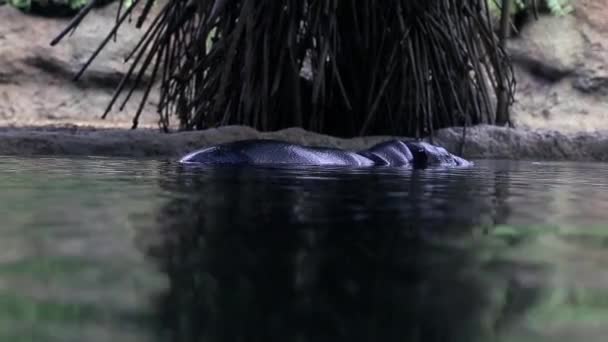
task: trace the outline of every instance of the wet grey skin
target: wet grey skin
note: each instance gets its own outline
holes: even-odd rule
[[[191,153],[181,158],[179,162],[184,165],[228,165],[297,166],[335,166],[362,167],[381,166],[415,168],[444,167],[464,167],[472,165],[472,163],[450,153],[443,148],[425,142],[394,140],[380,143],[366,150],[357,152],[341,150],[336,148],[308,147],[275,140],[244,140],[205,148]]]

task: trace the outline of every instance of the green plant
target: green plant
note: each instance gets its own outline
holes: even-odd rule
[[[537,0],[537,5],[542,8],[546,8],[552,15],[559,16],[563,16],[571,13],[574,9],[571,3],[573,0]],[[510,15],[514,15],[520,12],[528,10],[533,6],[532,0],[511,0],[512,2],[511,11]],[[498,17],[500,14],[501,4],[501,0],[488,0],[489,7],[492,14]]]
[[[17,8],[25,11],[29,11],[31,6],[31,0],[8,0],[7,2],[11,5]]]
[[[245,125],[268,131],[295,126],[322,133],[343,136],[382,134],[425,136],[442,127],[497,123],[493,99],[499,91],[511,102],[514,88],[513,74],[505,50],[498,46],[484,7],[487,0],[393,1],[369,0],[354,1],[272,0],[199,1],[173,0],[165,2],[130,56],[131,66],[106,109],[103,118],[117,105],[122,108],[132,92],[124,87],[132,80],[140,86],[147,71],[151,76],[132,123],[135,128],[155,81],[160,81],[159,125],[168,131],[170,116],[177,116],[182,129],[202,129],[224,125]],[[101,44],[101,50],[132,13],[124,11]],[[137,23],[146,21],[153,0],[135,1],[133,7],[142,7]],[[66,28],[52,43],[57,44],[79,21]],[[90,63],[85,66],[77,75],[77,79]]]
[[[501,0],[488,0],[488,4],[491,12],[493,16],[498,17],[500,16],[501,10]],[[524,0],[511,0],[512,4],[510,12],[512,12],[509,14],[513,15],[522,10],[526,9],[526,4],[522,1]]]
[[[57,8],[64,8],[70,10],[70,13],[74,14],[88,4],[90,0],[0,0],[0,4],[5,2],[25,12],[31,12],[33,3],[40,6],[37,6],[41,8],[48,9],[50,13]],[[130,7],[134,0],[125,0],[123,6]]]
[[[88,2],[88,0],[69,0],[68,3],[69,7],[73,9],[79,9],[85,6]]]
[[[568,14],[573,11],[574,8],[571,4],[571,0],[546,0],[546,4],[552,14],[559,16],[567,15]]]

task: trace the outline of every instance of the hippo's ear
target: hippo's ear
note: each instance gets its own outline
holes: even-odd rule
[[[428,166],[429,159],[428,156],[427,151],[425,147],[419,143],[415,142],[406,142],[405,144],[410,151],[413,157],[412,163],[414,168],[424,168]]]

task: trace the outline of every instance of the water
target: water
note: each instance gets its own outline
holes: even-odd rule
[[[0,341],[509,341],[604,341],[608,330],[608,164],[552,163],[480,161],[474,169],[413,171],[384,169],[366,170],[324,169],[217,169],[185,170],[165,161],[96,158],[76,159],[30,158],[0,158]]]

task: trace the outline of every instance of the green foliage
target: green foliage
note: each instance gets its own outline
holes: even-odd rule
[[[31,6],[31,0],[8,0],[8,3],[13,6],[17,8],[25,11],[29,11]]]
[[[559,16],[562,16],[568,14],[573,11],[573,8],[570,2],[572,2],[569,0],[546,0],[546,4],[552,14]]]
[[[505,51],[497,48],[489,18],[483,8],[487,0],[393,1],[370,0],[351,2],[335,0],[235,1],[168,1],[162,13],[155,18],[153,26],[131,54],[133,63],[126,77],[140,83],[141,76],[151,69],[151,79],[159,79],[161,95],[157,110],[161,127],[168,131],[171,116],[177,116],[182,129],[202,129],[224,125],[247,125],[266,132],[289,127],[301,127],[312,131],[340,136],[383,134],[425,136],[442,127],[496,123],[494,103],[498,93],[511,102],[514,86],[513,77]],[[136,128],[153,83],[149,83],[132,122]],[[104,112],[104,118],[124,93],[126,82],[122,82]],[[112,31],[112,35],[131,13],[125,11]],[[155,0],[144,0],[143,9],[148,8]],[[147,20],[147,12],[142,10],[141,21]],[[446,11],[446,8],[462,8],[457,11]]]
[[[488,0],[489,7],[491,12],[493,16],[498,17],[500,16],[501,10],[501,0]],[[512,12],[509,14],[513,15],[520,11],[524,10],[526,7],[523,1],[521,0],[512,0],[512,4],[510,12]]]
[[[85,6],[88,2],[88,0],[69,0],[68,3],[69,7],[73,9],[79,9]]]
[[[7,3],[25,12],[30,12],[32,9],[32,5],[35,4],[42,8],[48,8],[51,12],[56,8],[60,7],[68,9],[75,12],[87,5],[89,0],[6,0]],[[129,3],[133,1],[129,1]]]
[[[571,4],[572,0],[537,0],[537,4],[542,8],[546,8],[552,15],[559,16],[563,16],[568,14],[572,12],[574,8]],[[529,0],[512,0],[511,15],[530,9],[532,6],[532,2]],[[501,0],[488,0],[490,10],[494,16],[500,16]]]

